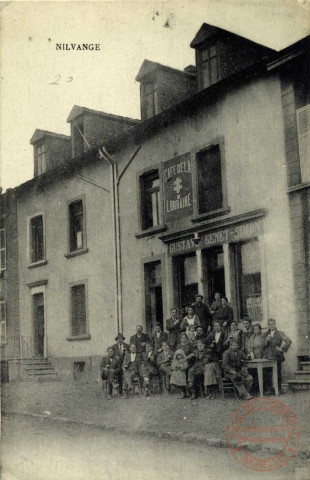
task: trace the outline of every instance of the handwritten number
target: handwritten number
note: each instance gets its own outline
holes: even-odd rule
[[[59,85],[59,82],[61,78],[61,75],[59,74],[55,76],[56,80],[55,81],[50,83],[50,85]],[[67,76],[66,82],[69,83],[73,81],[73,77],[69,76],[68,78]]]
[[[58,74],[58,75],[55,76],[56,78],[55,82],[52,82],[49,84],[53,85],[51,84],[58,85],[59,85],[58,81],[59,81],[61,77],[62,76]]]

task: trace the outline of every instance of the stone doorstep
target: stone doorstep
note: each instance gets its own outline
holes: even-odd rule
[[[228,448],[227,441],[219,437],[204,437],[189,433],[160,432],[151,430],[129,430],[112,426],[85,421],[79,421],[65,417],[57,416],[54,417],[47,414],[40,414],[25,412],[3,411],[2,415],[12,415],[46,419],[52,421],[69,424],[79,425],[106,431],[111,431],[120,434],[139,436],[148,436],[153,438],[162,439],[173,441],[179,441],[183,443],[188,443],[192,444],[218,448]],[[273,446],[249,443],[239,444],[236,442],[230,446],[233,448],[238,446],[250,452],[254,452],[260,450],[271,453],[273,456],[280,452],[282,448]],[[301,459],[310,459],[310,452],[307,444],[303,446],[303,449],[298,451],[295,456]]]

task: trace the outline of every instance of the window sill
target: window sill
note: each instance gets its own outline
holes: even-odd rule
[[[162,224],[155,227],[152,227],[140,232],[135,234],[135,237],[139,239],[140,238],[141,238],[159,233],[164,232],[167,228],[167,226]]]
[[[227,206],[220,209],[214,210],[213,211],[200,214],[190,220],[194,223],[197,223],[211,218],[224,215],[230,213],[230,207],[227,207]]]
[[[29,270],[30,269],[42,266],[47,264],[49,262],[46,259],[45,260],[41,260],[36,262],[34,262],[28,265]]]
[[[87,247],[85,248],[84,248],[70,252],[64,255],[66,258],[70,258],[81,255],[88,253],[89,249]]]
[[[89,340],[91,339],[91,335],[89,334],[82,334],[84,335],[72,336],[67,336],[66,339],[68,341],[80,341]]]

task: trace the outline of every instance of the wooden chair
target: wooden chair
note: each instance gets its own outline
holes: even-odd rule
[[[138,388],[138,392],[141,398],[142,394],[142,391],[141,380],[139,376],[136,376],[132,381],[133,391],[133,395],[135,392],[135,388]]]

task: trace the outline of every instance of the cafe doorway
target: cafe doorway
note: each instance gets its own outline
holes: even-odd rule
[[[207,284],[207,288],[208,294],[207,296],[209,305],[211,305],[214,299],[215,292],[220,292],[222,296],[226,296],[225,289],[224,259],[223,251],[222,247],[218,247],[215,249],[208,249],[203,251],[203,268],[204,272],[203,277]]]
[[[177,279],[177,303],[183,314],[185,314],[187,306],[195,302],[195,296],[198,292],[198,283],[197,260],[196,253],[194,252],[187,255],[183,255],[175,257],[174,262],[175,275]]]
[[[145,283],[145,301],[146,323],[146,333],[150,335],[153,333],[156,323],[159,323],[163,329],[163,309],[162,286],[162,281],[161,262],[159,261],[154,262],[146,263],[144,267]]]

